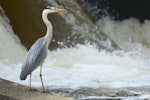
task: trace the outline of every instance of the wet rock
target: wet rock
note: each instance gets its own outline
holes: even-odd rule
[[[133,87],[121,88],[110,88],[106,87],[105,89],[105,87],[97,88],[97,89],[86,87],[81,87],[81,88],[73,90],[73,89],[64,88],[58,89],[60,88],[56,89],[52,89],[48,90],[48,92],[53,93],[59,94],[65,96],[69,97],[73,97],[76,100],[121,100],[127,98],[135,98],[135,100],[142,100],[144,99],[139,99],[144,93],[148,93],[148,92],[150,89],[150,87],[137,87],[131,88]],[[147,99],[147,98],[146,96],[143,97]],[[146,92],[143,92],[144,91]]]
[[[27,90],[29,87],[17,84],[18,83],[15,83],[1,79],[0,80],[0,100],[72,100],[71,98],[67,98],[62,96],[51,94],[46,93],[42,93],[38,91],[29,91]]]

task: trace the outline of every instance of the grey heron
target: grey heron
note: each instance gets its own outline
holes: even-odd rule
[[[51,13],[62,12],[66,11],[64,10],[66,9],[60,9],[49,6],[48,6],[43,10],[42,15],[43,22],[45,23],[45,24],[47,28],[47,30],[46,35],[36,40],[36,41],[31,47],[29,50],[24,63],[23,62],[22,69],[20,75],[20,79],[23,80],[25,80],[30,73],[30,90],[32,90],[31,85],[31,79],[32,71],[34,71],[39,65],[40,67],[40,77],[42,85],[43,91],[44,93],[45,91],[42,78],[42,64],[47,56],[48,47],[52,39],[52,36],[53,30],[51,22],[48,20],[47,15]]]

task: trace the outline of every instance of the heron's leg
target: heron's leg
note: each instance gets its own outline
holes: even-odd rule
[[[42,63],[40,66],[40,77],[42,85],[43,91],[44,93],[45,91],[45,90],[42,77]]]
[[[30,91],[32,91],[31,84],[31,77],[32,73],[30,73]]]

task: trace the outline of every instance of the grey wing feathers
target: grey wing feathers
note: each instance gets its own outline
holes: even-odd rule
[[[43,38],[39,38],[32,46],[29,51],[25,61],[22,67],[22,72],[21,70],[20,78],[21,80],[25,80],[27,76],[41,64],[42,64],[42,63],[46,57],[47,55],[47,48],[48,50],[46,43],[46,42]]]

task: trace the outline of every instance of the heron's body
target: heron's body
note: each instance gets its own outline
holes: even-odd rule
[[[31,72],[37,68],[40,64],[42,64],[47,55],[47,49],[48,49],[46,41],[42,38],[44,37],[40,38],[32,45],[32,46],[29,51],[25,61],[22,67],[22,71],[20,77],[21,80],[25,80],[28,75],[32,73]]]
[[[43,89],[43,93],[45,91],[44,88],[42,77],[42,64],[44,61],[47,55],[48,47],[52,39],[52,33],[53,31],[51,22],[48,20],[47,15],[50,13],[62,12],[65,10],[63,9],[57,9],[53,7],[48,6],[48,7],[45,8],[42,13],[42,17],[43,21],[46,25],[47,29],[46,35],[45,36],[38,39],[32,46],[28,52],[25,62],[23,64],[21,72],[20,77],[21,80],[25,80],[30,73],[30,91],[31,89],[31,75],[32,71],[34,71],[39,65],[40,67],[40,76]]]

